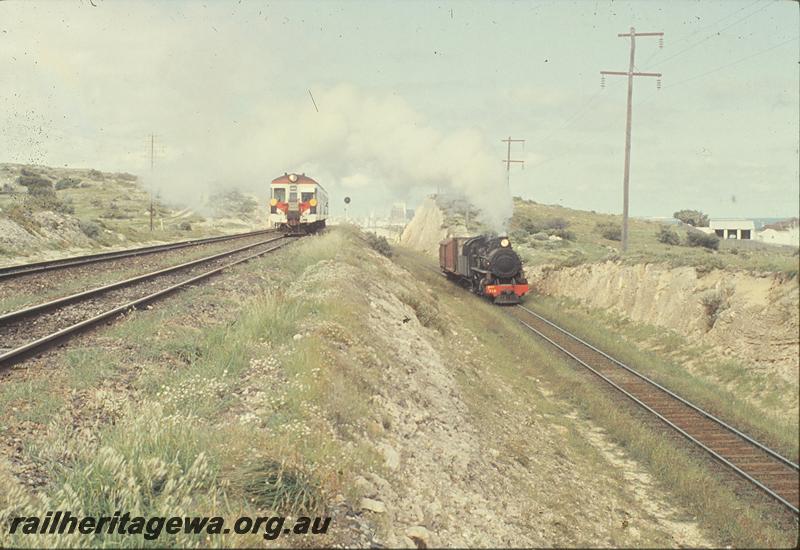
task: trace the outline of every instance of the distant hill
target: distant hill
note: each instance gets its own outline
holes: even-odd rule
[[[178,240],[225,232],[240,231],[264,225],[266,221],[259,211],[259,203],[252,198],[236,191],[225,191],[208,199],[215,207],[209,209],[208,215],[202,215],[182,205],[172,205],[155,197],[153,204],[153,230],[150,229],[150,194],[136,175],[122,172],[104,172],[93,169],[79,169],[5,163],[0,165],[0,256],[12,259],[45,254],[50,256],[79,253],[82,249],[102,247],[123,247],[145,242]]]

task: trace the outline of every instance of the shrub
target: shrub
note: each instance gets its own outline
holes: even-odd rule
[[[46,185],[42,184],[30,185],[28,187],[28,194],[33,197],[55,198],[55,191],[51,183],[48,181]]]
[[[523,242],[527,239],[529,235],[524,231],[518,229],[510,232],[510,236],[513,242]]]
[[[37,187],[52,186],[52,182],[50,180],[32,172],[23,170],[23,174],[17,177],[17,184],[30,188],[31,187]]]
[[[570,222],[564,218],[556,217],[544,221],[528,218],[521,220],[518,225],[519,229],[529,234],[534,234],[542,232],[546,232],[549,234],[558,234],[557,232],[565,229],[569,226]]]
[[[119,173],[115,174],[115,177],[120,180],[130,182],[135,182],[138,178],[137,176],[126,172],[121,172],[123,173]]]
[[[571,241],[575,241],[576,237],[575,233],[566,229],[563,228],[559,229],[551,230],[550,234],[557,236],[565,240]]]
[[[540,224],[533,220],[528,219],[520,222],[520,229],[529,234],[534,234],[543,231],[544,227]]]
[[[63,200],[56,199],[54,206],[56,211],[62,213],[71,215],[75,214],[75,209],[74,204],[72,200],[68,198],[69,199]]]
[[[544,226],[545,229],[554,230],[563,230],[567,228],[570,224],[570,222],[563,218],[557,217],[545,221]]]
[[[289,466],[285,463],[265,458],[250,462],[234,475],[233,484],[249,497],[249,500],[262,509],[274,510],[284,514],[309,513],[319,510],[324,501],[320,485],[314,476],[301,469]]]
[[[582,264],[586,262],[586,255],[578,250],[572,250],[567,256],[559,261],[558,264],[561,267],[575,267]]]
[[[88,237],[92,239],[96,239],[100,234],[100,227],[96,223],[89,221],[79,220],[79,225],[82,232]]]
[[[95,169],[91,169],[88,174],[88,175],[91,179],[98,180],[103,180],[105,175],[101,172]]]
[[[548,239],[548,234],[544,232],[538,232],[533,234],[533,239],[543,241],[547,241]]]
[[[613,222],[601,222],[596,225],[596,230],[600,235],[609,240],[617,241],[621,241],[621,229],[620,225]]]
[[[81,180],[76,178],[65,177],[60,179],[55,185],[55,190],[61,190],[69,188],[75,188],[80,186]]]
[[[381,254],[387,257],[391,257],[393,253],[392,247],[384,236],[377,236],[376,234],[367,232],[366,235],[366,239],[369,246]]]
[[[720,239],[714,234],[709,234],[695,230],[690,230],[686,236],[686,242],[687,246],[698,247],[703,247],[712,250],[717,250],[719,247]]]
[[[670,245],[680,245],[680,238],[678,234],[672,229],[667,226],[661,226],[656,236],[659,242]]]
[[[448,323],[441,316],[439,308],[435,297],[420,297],[410,293],[406,292],[400,295],[400,299],[407,305],[412,308],[418,320],[422,326],[436,330],[442,334],[448,333]]]
[[[727,293],[720,290],[715,290],[708,293],[701,298],[701,302],[705,309],[709,329],[713,328],[721,313],[730,306]]]
[[[673,217],[689,225],[696,227],[708,227],[709,223],[709,219],[707,215],[698,210],[683,209],[685,210],[678,211],[673,214]]]
[[[179,229],[183,231],[191,231],[192,229],[191,223],[187,221],[184,221],[179,224]]]
[[[114,198],[108,205],[108,209],[101,216],[105,218],[116,219],[130,219],[134,216],[126,212],[121,209]]]
[[[74,214],[75,210],[74,206],[71,200],[61,200],[57,198],[54,190],[51,189],[46,191],[39,191],[28,196],[25,205],[31,211],[43,211],[47,210],[65,214]]]

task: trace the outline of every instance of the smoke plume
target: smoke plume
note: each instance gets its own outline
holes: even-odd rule
[[[183,201],[216,190],[235,187],[263,194],[268,181],[286,171],[304,172],[321,182],[333,194],[348,194],[379,211],[387,210],[392,201],[403,200],[438,191],[463,195],[479,210],[485,223],[500,232],[511,213],[511,200],[505,185],[501,164],[482,136],[475,130],[465,129],[447,133],[438,130],[404,100],[394,95],[371,96],[347,84],[313,92],[319,112],[304,89],[296,100],[278,101],[268,99],[240,118],[235,125],[220,123],[212,135],[202,138],[196,133],[188,139],[188,146],[172,154],[167,149],[157,175],[164,196]],[[342,197],[333,196],[337,204]]]

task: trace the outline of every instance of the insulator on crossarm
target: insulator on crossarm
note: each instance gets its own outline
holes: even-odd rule
[[[605,77],[603,74],[601,77],[601,82],[600,84],[601,88],[605,88]]]
[[[663,37],[659,37],[659,48],[662,49],[663,49],[664,42]]]
[[[660,90],[662,86],[662,83],[660,78],[658,78],[656,82],[657,88],[658,89]]]

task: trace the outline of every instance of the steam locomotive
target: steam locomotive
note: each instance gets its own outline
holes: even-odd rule
[[[325,227],[329,204],[327,192],[319,183],[304,174],[285,174],[271,181],[270,222],[272,227],[284,229],[292,233],[312,233]]]
[[[520,298],[530,290],[525,278],[520,258],[512,248],[508,237],[483,235],[474,237],[455,237],[440,242],[439,251],[440,268],[448,278],[458,282],[476,294],[487,297],[497,304],[516,304],[520,302]]]

